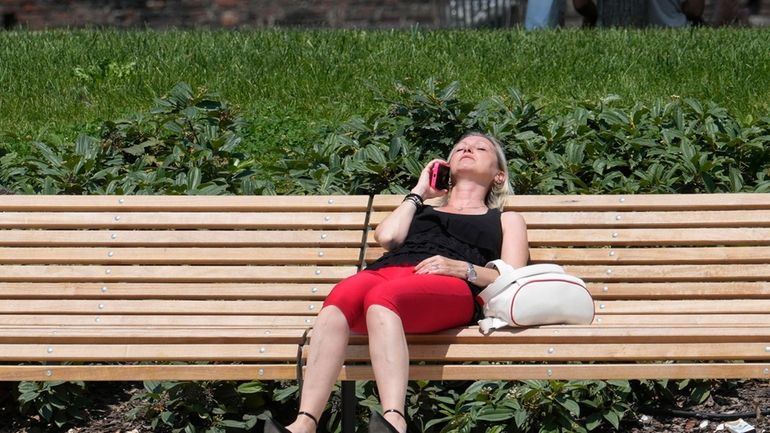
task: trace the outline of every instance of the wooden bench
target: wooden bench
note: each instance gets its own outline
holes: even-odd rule
[[[339,280],[359,270],[370,197],[314,197],[0,196],[0,380],[295,379],[297,350],[330,288]],[[209,361],[213,364],[180,365],[171,361]]]
[[[401,196],[267,197],[94,197],[0,196],[0,380],[105,380],[294,379],[298,349],[307,357],[303,336],[333,284],[382,254],[370,231],[401,201]],[[532,263],[554,262],[586,280],[596,301],[596,318],[591,326],[554,326],[503,330],[483,337],[474,325],[430,335],[409,335],[412,379],[475,379],[770,378],[770,194],[513,196],[507,207],[522,213],[528,223]],[[340,380],[372,379],[365,336],[354,336]],[[186,366],[171,361],[209,361]]]

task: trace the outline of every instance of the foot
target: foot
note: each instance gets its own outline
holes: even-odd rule
[[[318,423],[316,417],[304,411],[300,411],[295,422],[286,427],[282,426],[271,418],[266,419],[264,433],[315,433],[317,429]]]
[[[399,410],[391,409],[384,411],[384,416],[376,412],[372,412],[369,425],[369,433],[406,433],[406,421],[403,414]]]

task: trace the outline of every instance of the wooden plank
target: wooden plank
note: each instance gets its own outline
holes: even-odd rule
[[[744,264],[734,265],[712,264],[708,266],[690,265],[619,265],[593,266],[571,265],[564,266],[565,271],[589,281],[618,282],[666,282],[689,281],[766,281],[770,280],[770,264]]]
[[[610,364],[570,364],[514,365],[506,364],[484,365],[414,365],[410,367],[409,376],[411,380],[588,380],[637,379],[767,379],[770,371],[770,363],[700,363]],[[339,380],[371,380],[373,374],[369,366],[345,366]]]
[[[628,327],[624,326],[566,325],[554,325],[524,328],[506,328],[495,331],[489,335],[482,335],[477,326],[469,326],[442,331],[434,334],[416,334],[407,336],[408,344],[430,344],[434,343],[457,344],[503,344],[508,345],[538,343],[550,344],[555,343],[698,343],[735,342],[770,342],[770,329],[766,327],[749,326],[721,326],[714,324],[710,326],[689,326],[681,325]]]
[[[770,209],[770,195],[761,193],[723,193],[719,194],[658,194],[600,195],[515,195],[509,196],[506,205],[506,210],[525,211],[539,210],[544,211],[595,210],[696,210],[723,209]],[[378,211],[391,210],[403,201],[403,195],[375,195],[373,202],[373,208]]]
[[[0,314],[0,326],[93,326],[95,330],[105,326],[152,326],[157,328],[186,326],[191,327],[203,325],[214,327],[285,327],[306,328],[313,325],[316,316],[308,315],[248,315],[244,314],[222,315],[203,314],[194,315],[189,314],[169,315],[155,315],[141,314],[131,315],[76,314],[65,315],[60,313],[48,315],[30,314]]]
[[[202,230],[198,231],[182,230],[156,230],[150,231],[126,230],[0,230],[0,246],[13,247],[21,246],[34,247],[101,246],[119,246],[128,247],[132,246],[205,247],[225,246],[236,247],[299,247],[303,246],[354,247],[360,248],[362,233],[359,229],[354,231],[330,229],[331,230],[261,230]]]
[[[351,229],[364,228],[365,212],[318,212],[314,213],[238,212],[225,213],[207,212],[144,212],[140,213],[124,212],[84,212],[80,213],[64,212],[51,213],[39,212],[0,212],[0,229],[27,228],[48,228],[53,229],[80,228],[103,229],[107,228],[124,229],[246,229],[323,229],[336,228]]]
[[[249,381],[257,379],[262,380],[296,380],[296,366],[291,364],[260,364],[190,365],[168,364],[136,365],[68,365],[64,366],[56,365],[45,365],[41,366],[29,365],[8,366],[0,365],[0,381],[21,381],[25,380],[48,381],[52,380],[71,381],[126,381],[149,380],[240,380]]]
[[[0,282],[0,299],[43,299],[50,298],[66,300],[71,299],[140,299],[144,298],[163,299],[236,299],[289,300],[293,299],[316,300],[323,300],[334,284],[254,283],[114,283],[109,284],[87,283],[16,283]]]
[[[698,228],[761,227],[770,227],[770,219],[768,219],[766,210],[742,210],[740,211],[696,211],[688,212],[682,211],[660,212],[591,212],[587,211],[565,212],[524,212],[520,213],[525,220],[529,229],[606,228]],[[391,212],[374,212],[370,218],[370,227],[375,227]]]
[[[92,282],[253,282],[282,282],[309,283],[336,282],[355,273],[358,268],[350,266],[146,266],[76,266],[60,265],[56,266],[32,265],[0,265],[0,282],[71,282],[75,281]]]
[[[499,344],[508,345],[542,343],[546,344],[637,343],[683,343],[762,342],[770,341],[770,329],[751,326],[678,326],[629,328],[625,327],[612,327],[552,325],[532,328],[508,328],[496,331],[489,335],[481,335],[477,327],[464,327],[447,330],[434,334],[407,334],[407,340],[410,345],[429,344]],[[172,344],[215,343],[248,343],[257,344],[263,342],[300,344],[305,329],[299,327],[291,328],[280,328],[255,326],[223,327],[202,323],[197,325],[160,327],[147,325],[127,326],[79,326],[73,325],[51,326],[0,326],[0,342],[8,344],[32,343],[37,344],[129,344],[167,343]],[[367,337],[363,335],[352,335],[351,344],[367,344]],[[310,332],[310,341],[314,335]]]
[[[599,282],[586,284],[594,299],[626,299],[630,300],[649,299],[727,299],[734,298],[747,299],[770,298],[770,282],[766,281],[750,282],[691,282],[633,283],[609,283]]]
[[[29,248],[25,247],[9,248],[0,247],[0,264],[130,264],[167,265],[171,264],[186,265],[293,265],[297,264],[340,265],[357,265],[360,259],[360,248],[335,248],[331,247],[295,248],[286,247],[264,248],[136,248],[91,248],[41,247]]]
[[[605,247],[648,246],[656,247],[671,246],[733,246],[766,245],[770,244],[770,229],[746,227],[748,228],[660,228],[654,229],[632,228],[613,228],[609,229],[599,228],[585,229],[581,228],[565,229],[554,228],[544,229],[528,229],[528,241],[531,248],[540,247],[584,247],[588,246]],[[377,246],[373,232],[369,232],[366,243],[371,246]]]
[[[370,197],[353,195],[299,196],[143,196],[139,195],[127,196],[94,195],[90,196],[44,195],[5,195],[0,205],[0,212],[45,211],[67,212],[78,211],[194,211],[225,212],[268,212],[273,211],[296,212],[337,210],[350,211],[366,211]]]
[[[591,343],[585,344],[518,344],[513,346],[489,344],[450,344],[412,345],[409,349],[410,361],[415,362],[497,362],[554,362],[589,361],[593,362],[612,361],[723,361],[727,360],[764,361],[770,360],[770,350],[766,350],[769,346],[766,342],[760,343],[742,342],[740,343],[690,343],[616,344]],[[368,346],[349,346],[346,359],[357,362],[368,360]]]
[[[696,211],[688,212],[682,211],[660,212],[560,212],[547,213],[523,212],[521,214],[527,223],[528,228],[540,228],[599,227],[678,228],[731,227],[770,227],[770,222],[766,210],[742,210],[738,211]]]
[[[122,314],[182,314],[186,315],[227,314],[242,315],[246,314],[257,315],[315,315],[322,306],[322,301],[261,301],[239,300],[226,301],[186,300],[33,300],[7,300],[0,303],[0,314],[97,314],[101,315]]]
[[[770,299],[726,299],[722,300],[667,300],[645,301],[596,301],[597,311],[604,315],[615,314],[766,314],[770,313]]]
[[[599,228],[589,229],[528,229],[528,240],[531,247],[550,246],[640,246],[644,245],[655,246],[684,245],[690,246],[713,245],[768,245],[770,241],[770,229],[746,227],[736,228],[703,228],[649,229],[623,228],[603,229]]]
[[[198,326],[196,327],[167,327],[161,328],[150,326],[127,327],[123,326],[104,326],[96,328],[92,326],[68,326],[46,327],[42,326],[26,327],[0,327],[0,343],[7,344],[200,344],[220,344],[224,343],[245,344],[301,344],[305,330],[301,328],[228,327],[227,328]]]
[[[660,314],[606,315],[599,311],[595,317],[593,323],[596,326],[624,326],[628,327],[655,326],[669,325],[706,326],[757,326],[770,326],[770,315],[766,314],[750,314],[746,313],[732,314]]]
[[[534,263],[585,264],[659,264],[663,265],[692,264],[702,265],[713,264],[723,264],[770,263],[770,247],[722,247],[688,248],[678,248],[530,248],[530,260]]]
[[[484,365],[414,365],[410,367],[409,380],[603,380],[635,378],[640,379],[682,379],[689,378],[712,379],[767,379],[770,363],[688,363],[632,364],[577,364],[515,365],[506,364]],[[45,380],[74,381],[78,380],[99,381],[176,380],[296,380],[296,366],[289,364],[271,364],[169,365],[155,364],[151,365],[96,365],[0,366],[0,381]],[[370,366],[344,366],[339,380],[373,380],[373,374]]]
[[[766,343],[713,343],[597,344],[520,344],[515,346],[474,344],[430,345],[413,345],[410,349],[411,362],[432,361],[451,362],[486,361],[493,362],[512,361],[554,362],[579,361],[634,361],[711,360],[722,361],[726,360],[763,361],[770,359]],[[0,344],[0,362],[34,361],[39,362],[128,362],[151,361],[200,361],[223,362],[291,361],[296,358],[297,344],[289,344],[79,344]],[[349,346],[347,353],[348,361],[368,361],[368,346]]]
[[[770,247],[710,247],[706,248],[530,248],[530,262],[535,263],[584,264],[691,264],[770,263]],[[382,247],[369,247],[366,252],[366,259],[370,264],[386,252]]]
[[[289,362],[297,360],[297,344],[137,344],[96,344],[0,344],[0,362],[62,362],[66,361],[81,362],[130,362],[153,361],[199,361],[222,362],[252,362],[257,361],[266,362],[285,361]]]

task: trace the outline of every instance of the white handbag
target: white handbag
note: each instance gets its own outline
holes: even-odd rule
[[[590,324],[594,317],[594,302],[583,280],[565,273],[562,267],[554,264],[537,264],[516,269],[501,260],[496,260],[487,264],[487,267],[496,267],[501,275],[477,296],[477,301],[482,307],[485,318],[479,321],[480,331],[485,335],[499,328],[510,326],[516,327],[555,324]]]

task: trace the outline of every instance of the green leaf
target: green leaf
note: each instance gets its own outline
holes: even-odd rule
[[[194,191],[200,186],[201,178],[201,171],[199,167],[192,167],[188,170],[187,177],[187,185],[188,191]]]
[[[560,404],[572,414],[576,417],[580,417],[580,405],[576,401],[568,399],[561,395],[556,401]]]
[[[498,408],[485,407],[478,412],[476,419],[480,421],[498,422],[511,419],[514,415],[511,410],[504,408]]]
[[[249,382],[243,383],[237,387],[237,392],[243,394],[253,394],[261,392],[265,390],[263,383],[258,381],[253,381]]]
[[[616,430],[619,429],[620,423],[620,416],[614,411],[611,410],[603,414],[604,419],[606,419]]]

